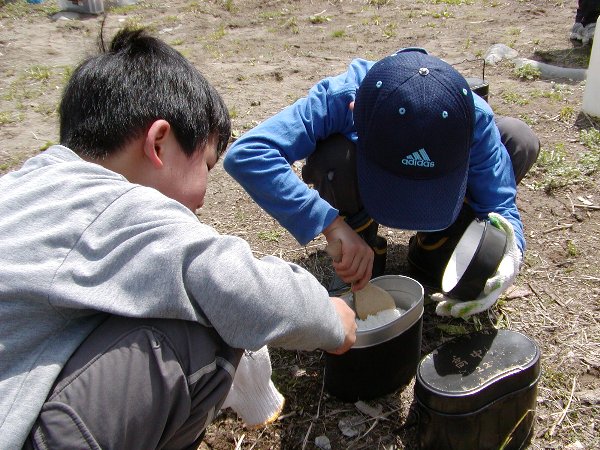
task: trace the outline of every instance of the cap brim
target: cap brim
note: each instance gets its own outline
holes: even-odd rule
[[[463,164],[441,177],[430,179],[408,179],[399,177],[387,171],[379,165],[368,160],[362,152],[357,152],[357,170],[361,199],[369,215],[379,224],[393,228],[424,231],[435,231],[447,228],[455,221],[461,209],[466,191],[468,167]]]

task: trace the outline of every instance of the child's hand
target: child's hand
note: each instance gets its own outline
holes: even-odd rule
[[[502,293],[504,293],[513,283],[519,271],[522,260],[521,252],[517,245],[514,229],[508,220],[496,213],[489,213],[489,219],[491,224],[505,232],[507,236],[507,243],[504,256],[495,274],[487,281],[483,291],[476,300],[462,301],[451,299],[440,293],[436,293],[431,296],[433,300],[438,302],[436,309],[437,314],[443,316],[451,316],[461,318],[466,318],[486,310],[493,306]]]
[[[331,301],[333,302],[344,329],[345,333],[344,343],[336,349],[329,352],[330,353],[338,355],[343,353],[350,349],[353,346],[356,339],[356,332],[357,326],[355,318],[355,313],[353,309],[349,307],[343,299],[336,297],[330,297]]]
[[[373,265],[374,255],[373,251],[365,241],[339,216],[324,232],[329,245],[337,241],[341,241],[341,255],[332,255],[333,262],[333,266],[340,278],[347,283],[351,283],[354,291],[364,288],[371,278]]]

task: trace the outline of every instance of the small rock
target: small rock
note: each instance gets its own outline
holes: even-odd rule
[[[339,421],[338,426],[343,435],[347,437],[354,437],[358,435],[366,429],[366,425],[362,416],[352,416],[350,417],[344,418]]]
[[[486,63],[494,65],[504,59],[513,59],[518,56],[518,52],[515,50],[503,44],[494,44],[489,48],[484,57]]]
[[[579,392],[575,395],[579,398],[581,402],[586,403],[592,405],[596,405],[600,404],[600,388],[597,389],[589,390]]]
[[[315,437],[315,444],[319,449],[326,450],[331,450],[331,445],[330,441],[328,437],[324,435],[320,436]]]
[[[355,402],[355,407],[361,412],[366,415],[370,416],[372,418],[376,418],[381,416],[382,412],[382,406],[378,404],[374,406],[371,406],[366,403],[362,401]]]
[[[507,291],[506,296],[507,299],[514,299],[519,298],[526,297],[532,294],[531,290],[525,287],[517,287],[515,286],[513,287]]]

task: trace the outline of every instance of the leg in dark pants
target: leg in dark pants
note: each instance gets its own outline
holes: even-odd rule
[[[31,432],[27,447],[39,449],[69,448],[112,449],[195,449],[201,441],[204,431],[213,419],[228,393],[241,352],[226,345],[214,330],[192,322],[176,320],[138,319],[109,316],[81,345],[72,356],[58,378]]]

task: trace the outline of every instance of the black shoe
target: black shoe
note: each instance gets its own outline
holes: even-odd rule
[[[417,272],[416,278],[421,278],[424,283],[434,288],[440,289],[443,275],[448,262],[462,235],[470,223],[475,219],[475,215],[471,207],[465,203],[462,208],[457,219],[451,226],[444,230],[433,232],[418,232],[410,238],[407,259],[412,268]]]

